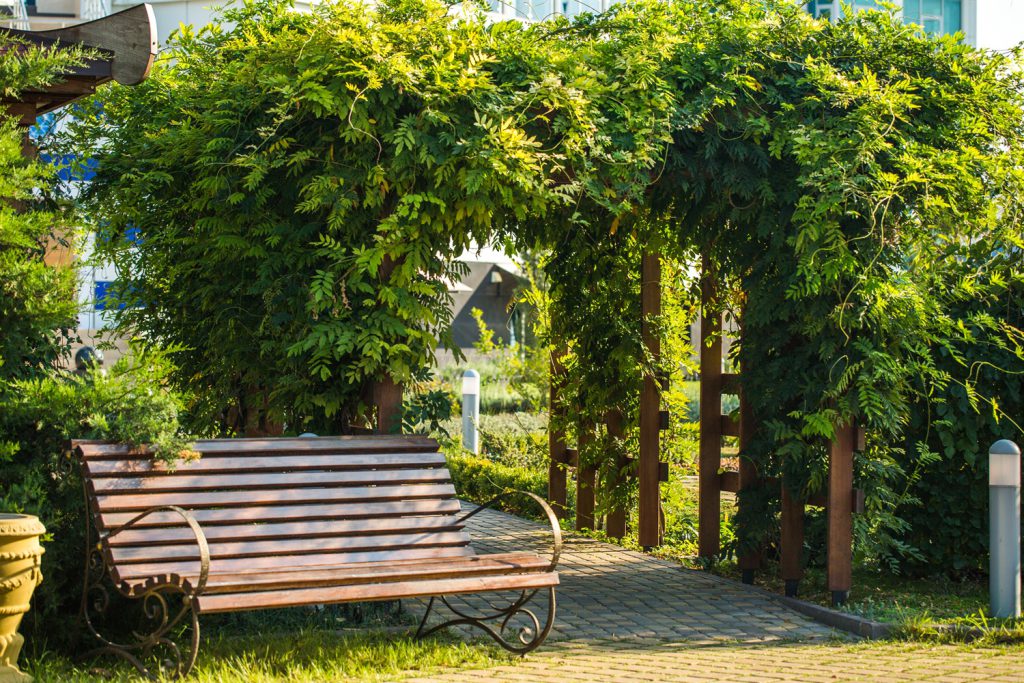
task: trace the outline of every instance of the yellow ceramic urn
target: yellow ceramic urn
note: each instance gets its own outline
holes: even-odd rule
[[[32,678],[17,669],[17,659],[24,641],[17,631],[23,616],[29,610],[30,600],[33,592],[42,579],[40,564],[43,552],[38,539],[46,530],[35,516],[0,513],[0,683],[25,683]]]

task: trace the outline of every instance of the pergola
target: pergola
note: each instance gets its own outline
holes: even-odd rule
[[[723,373],[721,334],[722,334],[722,305],[728,291],[723,286],[726,277],[736,277],[738,273],[714,273],[711,264],[729,263],[715,254],[715,239],[744,238],[758,230],[766,233],[787,219],[777,215],[779,206],[786,211],[792,209],[792,197],[755,202],[753,200],[770,191],[775,196],[775,187],[762,187],[761,181],[770,175],[764,169],[770,171],[777,166],[772,160],[783,153],[776,153],[761,139],[768,122],[751,123],[755,120],[750,113],[729,99],[747,98],[756,106],[759,100],[753,96],[765,88],[755,77],[761,75],[772,85],[772,105],[789,102],[808,103],[794,114],[778,114],[778,121],[770,124],[791,127],[825,120],[848,123],[849,127],[874,140],[877,115],[870,109],[862,123],[859,109],[854,111],[858,116],[844,111],[824,111],[819,91],[832,93],[831,81],[822,76],[811,79],[806,87],[789,71],[802,69],[796,61],[776,57],[771,37],[780,30],[775,18],[744,17],[750,26],[758,26],[772,56],[770,66],[763,67],[763,73],[749,74],[743,60],[727,59],[727,65],[718,64],[718,53],[706,58],[706,43],[700,34],[694,36],[688,50],[680,49],[680,55],[667,53],[654,65],[667,73],[660,80],[665,90],[673,90],[671,104],[651,103],[637,96],[640,108],[651,116],[664,117],[668,121],[673,115],[683,122],[665,123],[664,134],[685,133],[690,139],[665,144],[669,153],[678,146],[679,152],[667,176],[676,182],[668,183],[656,200],[659,204],[658,212],[664,211],[667,218],[678,218],[665,208],[673,202],[680,203],[671,209],[688,218],[693,235],[687,235],[688,259],[693,253],[703,253],[706,259],[703,270],[702,302],[702,339],[700,340],[701,387],[700,448],[699,448],[699,555],[714,559],[719,554],[719,523],[722,492],[737,492],[742,507],[752,498],[743,494],[770,490],[772,500],[781,499],[781,535],[779,545],[783,578],[786,580],[787,593],[796,593],[801,578],[801,556],[803,547],[804,508],[807,506],[822,506],[828,511],[828,585],[835,602],[843,602],[851,586],[853,513],[862,505],[862,496],[853,489],[854,452],[863,449],[863,435],[850,421],[851,415],[859,415],[854,409],[816,409],[815,413],[827,426],[819,432],[813,445],[816,458],[818,454],[827,455],[828,477],[821,476],[814,482],[814,489],[807,489],[804,482],[795,482],[805,486],[799,496],[781,480],[784,475],[777,467],[770,472],[758,471],[753,462],[741,457],[738,467],[723,468],[723,438],[738,438],[741,455],[748,444],[760,445],[762,431],[754,421],[757,409],[770,392],[756,388],[756,382],[765,368],[756,366],[758,355],[743,361],[751,364],[742,368],[742,372]],[[635,458],[623,458],[614,470],[627,477],[637,477],[640,490],[637,520],[639,545],[653,547],[660,544],[662,534],[660,483],[666,477],[666,464],[661,461],[661,433],[669,417],[661,410],[661,386],[665,380],[655,370],[643,370],[642,382],[631,384],[630,393],[638,393],[639,402],[631,400],[630,405],[639,405],[639,448]],[[400,193],[412,194],[420,187],[420,179],[428,177],[426,164],[403,159],[394,163],[406,185],[390,184],[387,189],[381,189],[376,170],[366,167],[380,164],[384,149],[378,134],[366,134],[351,122],[351,115],[346,123],[342,117],[342,122],[361,135],[346,138],[346,144],[340,146],[349,155],[349,165],[335,162],[334,137],[328,152],[326,147],[321,148],[332,165],[354,169],[343,174],[333,168],[329,175],[340,183],[342,181],[356,188],[355,192],[380,190],[381,196],[398,206],[405,198]],[[580,457],[580,443],[570,443],[567,436],[555,428],[549,431],[549,498],[565,515],[568,489],[567,468],[576,468],[577,505],[575,524],[579,528],[596,528],[597,470]],[[645,347],[643,368],[654,368],[661,353],[656,320],[661,309],[662,257],[673,258],[671,250],[661,250],[665,244],[654,235],[643,235],[630,245],[630,258],[643,251],[639,306],[630,302],[631,309],[624,313],[633,323],[643,320],[642,336]],[[640,167],[640,174],[603,172],[592,174],[595,187],[588,191],[587,201],[592,201],[595,215],[592,225],[603,232],[607,228],[609,235],[615,234],[621,214],[615,212],[628,206],[633,208],[651,198],[647,193],[652,181],[663,178],[662,173],[668,164],[668,151],[661,166],[648,164]],[[423,109],[423,97],[439,95],[426,85],[419,91],[408,89],[402,81],[395,81],[391,75],[384,79],[389,88],[366,89],[355,83],[348,83],[348,90],[332,95],[333,106],[320,113],[325,108],[318,104],[302,112],[307,119],[336,131],[338,111],[354,112],[360,102],[366,101],[367,112],[376,115],[371,107],[380,107],[392,113],[387,131],[398,130],[394,121],[404,120],[405,113],[394,102],[411,102],[412,110]],[[377,226],[375,237],[388,237],[391,233],[404,240],[422,239],[424,244],[431,244],[428,240],[449,244],[451,227],[440,214],[464,198],[450,192],[438,200],[434,206],[441,206],[421,211],[417,203],[416,215],[425,224],[437,229],[425,236],[417,228],[416,238],[403,234],[388,221],[393,214],[385,211],[377,215],[378,206],[363,213],[352,212],[360,220],[358,226]],[[367,403],[376,408],[376,430],[386,433],[401,430],[402,380],[390,376],[386,369],[374,367],[372,386],[360,386],[362,408]],[[847,62],[844,39],[863,37],[858,28],[835,39],[837,44],[824,43],[820,36],[806,32],[807,22],[811,21],[803,13],[794,16],[795,38],[805,39],[808,55],[798,55],[800,58],[822,56],[822,64],[833,60]],[[401,260],[405,252],[393,244],[373,245],[379,258],[358,273],[368,280],[379,280],[383,285],[390,281],[396,269],[407,265]],[[609,83],[629,77],[628,70],[621,66],[617,51],[623,48],[604,38],[604,34],[581,37],[580,45],[589,45],[595,58],[604,59]],[[584,444],[596,425],[592,423],[601,420],[610,435],[622,435],[624,418],[612,401],[595,402],[594,413],[585,416],[590,422],[581,430],[579,441]],[[340,83],[349,76],[341,77],[322,65],[351,59],[361,73],[366,63],[372,63],[383,54],[376,43],[368,43],[357,55],[325,52],[332,59],[316,62],[310,73],[325,72],[324,78],[333,78]],[[180,165],[176,157],[163,166],[168,175],[175,174],[166,187],[192,188],[195,176],[206,173],[206,168]],[[786,152],[785,167],[776,175],[787,182],[780,190],[796,195],[797,170],[810,164],[811,170],[829,166],[816,157],[813,164],[796,160],[793,154]],[[553,360],[551,408],[555,416],[560,410],[572,414],[573,406],[567,405],[572,393],[562,386],[563,372],[557,367],[558,353]],[[751,44],[725,24],[730,18],[721,20],[723,29],[730,28],[723,36],[712,36],[721,53],[734,56],[749,47],[761,49],[761,43]],[[297,58],[292,52],[291,34],[288,34],[289,41],[275,47],[280,64],[261,71],[287,82]],[[841,202],[817,191],[802,196],[818,201],[826,216],[813,224],[823,228],[840,223],[839,208],[829,208],[826,204],[837,205]],[[695,125],[684,121],[702,121],[714,113],[735,118],[717,124],[724,131],[740,131],[742,134],[724,139],[716,133],[713,146],[709,141],[713,136]],[[637,40],[631,45],[646,59],[646,41],[662,33],[652,34],[644,23],[632,17],[622,23]],[[920,68],[917,61],[933,66],[934,44],[917,45],[919,39],[907,34],[902,39],[920,49],[914,53],[914,62],[905,64],[904,69],[916,73]],[[133,147],[129,143],[146,139],[140,135],[140,128],[126,128],[125,148],[119,155],[124,168],[133,168],[135,154],[147,154],[150,151]],[[565,183],[565,168],[579,156],[585,165],[591,162],[588,151],[565,153],[555,173],[548,172],[546,179],[557,185]],[[627,511],[621,508],[609,510],[604,525],[610,537],[625,536]],[[196,135],[221,134],[230,139],[239,134],[250,134],[226,116],[230,123],[222,123],[220,120],[208,124],[211,132],[198,127]],[[629,120],[618,123],[614,131],[622,135],[632,146],[648,134],[648,128]],[[751,581],[763,554],[754,547],[739,560],[746,580]],[[690,8],[683,2],[678,9],[679,15],[659,14],[655,3],[645,6],[663,26],[678,26],[684,11]],[[567,107],[551,116],[563,116],[566,120],[586,114],[588,125],[605,118],[582,107]],[[866,54],[859,61],[868,62],[864,69],[870,76],[874,69],[888,68],[889,54]],[[747,285],[747,332],[759,324],[753,296],[758,290]],[[736,416],[723,416],[720,397],[723,393],[738,395],[740,407]],[[951,152],[940,143],[916,129],[904,134],[900,132],[899,141],[915,140],[914,134],[921,136],[925,144],[944,153]],[[248,205],[237,204],[238,208],[224,210],[231,220],[244,227],[252,210]],[[458,222],[459,237],[477,236],[474,230],[482,231],[483,220]],[[519,202],[518,196],[498,203],[498,211],[521,210],[525,214],[527,202]],[[550,112],[545,111],[543,117],[530,113],[523,115],[525,122],[517,123],[527,136],[534,132],[533,121],[546,117]],[[951,66],[946,76],[969,94],[970,90],[961,74],[965,72]],[[410,39],[404,32],[395,30],[383,44],[403,47]],[[937,113],[944,121],[959,122],[943,101],[936,103]],[[212,205],[234,206],[234,204],[220,202],[219,189],[211,189],[202,199]],[[458,193],[473,192],[476,203],[482,206],[492,198],[477,190],[458,186]],[[569,65],[574,55],[555,54],[553,67],[544,61],[543,68],[557,71],[563,57]],[[181,210],[181,216],[176,218],[187,229],[194,217],[191,211],[183,211],[181,206],[173,206],[172,211]],[[540,185],[532,177],[523,179],[527,174],[512,174],[523,181],[522,187],[534,192]],[[282,168],[295,159],[283,148],[274,152]],[[850,228],[875,239],[874,233],[868,232],[867,222],[859,218]],[[854,168],[860,163],[857,158],[831,164],[841,169]],[[715,94],[725,82],[728,97],[706,92],[708,78]],[[421,137],[432,140],[442,139],[429,125]],[[850,257],[849,269],[864,267],[869,262]],[[598,104],[615,98],[601,91],[592,102]],[[715,12],[708,12],[708,31],[716,30]],[[837,401],[818,391],[815,404]],[[741,147],[727,144],[746,137],[748,133],[752,142]],[[437,33],[446,37],[449,25],[438,20]],[[210,108],[219,113],[225,107],[234,106],[233,99]],[[739,197],[749,198],[754,210],[733,201]],[[140,199],[135,214],[145,213],[150,208]],[[796,12],[797,8],[788,3],[778,3],[778,9]],[[578,146],[584,147],[589,127],[579,134]],[[812,129],[823,134],[835,129],[831,124]],[[611,193],[611,199],[599,201],[602,186]],[[738,268],[748,268],[754,257],[738,262]],[[707,231],[713,231],[714,240],[696,230],[708,226]],[[887,111],[891,104],[885,96],[877,98]],[[655,155],[657,144],[643,150],[647,156]],[[479,128],[464,111],[466,126]],[[434,16],[447,17],[447,10],[433,9]],[[275,196],[269,178],[266,186],[268,197]],[[362,20],[352,9],[351,16],[355,26]],[[506,175],[493,174],[495,184],[506,179]],[[551,135],[546,129],[536,133],[538,139]],[[534,234],[540,239],[547,239],[543,230],[537,229]],[[316,126],[310,126],[320,140],[325,138]],[[332,358],[346,358],[347,350],[337,353]],[[435,79],[438,83],[446,80],[447,71]],[[900,173],[908,173],[906,166],[894,166]],[[337,273],[338,282],[344,281],[348,274]],[[752,248],[763,248],[760,242],[750,241]],[[117,135],[116,122],[110,128],[111,135]],[[719,175],[739,179],[719,181]],[[842,233],[835,230],[844,245],[847,243]],[[677,35],[667,29],[661,31],[670,37]],[[114,185],[108,192],[115,193],[122,188]],[[824,44],[824,55],[818,55],[818,47]],[[685,57],[688,61],[678,64],[674,60]],[[766,206],[763,218],[757,207]],[[726,226],[741,226],[727,233]],[[743,325],[743,315],[741,311],[736,318]],[[697,104],[685,105],[692,96]],[[519,100],[509,100],[519,110]],[[199,69],[198,74],[217,77]],[[874,189],[867,193],[872,198],[877,197]],[[211,104],[199,97],[197,99],[208,107]],[[386,20],[405,21],[404,16]],[[868,104],[874,105],[879,103],[868,97]],[[823,145],[821,154],[832,151]],[[454,156],[462,152],[445,149]],[[860,386],[871,388],[867,379]],[[693,81],[688,74],[693,73],[699,76]],[[742,191],[732,192],[734,183]],[[630,274],[630,282],[636,282],[635,274]],[[303,164],[314,155],[301,158]],[[270,140],[277,132],[265,134]],[[500,151],[506,148],[497,145],[493,149]],[[225,249],[224,257],[234,256]],[[778,49],[791,49],[788,43]],[[302,154],[308,154],[315,141]],[[379,334],[377,327],[366,326]],[[383,128],[378,116],[374,121]],[[549,124],[537,124],[538,130]],[[914,201],[924,202],[915,194]],[[756,506],[746,508],[746,511],[756,510]],[[638,270],[631,260],[629,267]],[[861,202],[860,193],[853,198]],[[324,206],[330,205],[325,195]],[[765,277],[763,272],[758,272],[757,277]],[[823,467],[816,472],[823,476]],[[108,172],[116,167],[107,165]],[[747,339],[755,339],[757,335],[750,335]],[[364,379],[371,382],[369,373]],[[839,96],[830,94],[825,99]],[[467,45],[476,45],[467,39]],[[262,69],[262,63],[253,65]],[[477,170],[468,164],[468,170]],[[824,465],[824,456],[818,460]],[[248,102],[244,106],[257,106]],[[648,363],[648,359],[654,359],[655,363]],[[508,44],[518,49],[518,44]],[[839,57],[832,53],[834,47]],[[379,307],[389,312],[387,306]]]
[[[807,506],[827,509],[827,583],[834,606],[847,601],[852,584],[853,514],[864,511],[864,493],[854,488],[854,453],[865,449],[865,430],[853,424],[838,424],[828,453],[829,471],[827,487],[803,500],[795,499],[778,478],[762,478],[750,461],[740,457],[738,469],[723,470],[723,437],[737,437],[741,454],[756,430],[738,373],[723,373],[723,315],[719,304],[721,284],[708,258],[702,262],[700,360],[699,514],[698,529],[699,556],[713,561],[720,553],[720,521],[723,492],[736,493],[759,486],[769,486],[781,491],[780,567],[787,597],[796,597],[803,574],[804,517]],[[664,378],[646,375],[640,393],[639,456],[617,463],[617,469],[639,479],[637,526],[639,544],[649,550],[662,544],[661,481],[668,481],[668,464],[661,461],[661,431],[668,428],[669,413],[661,409],[661,391],[666,387]],[[576,469],[576,530],[597,529],[597,466],[580,464],[579,446],[573,447],[556,427],[549,430],[548,498],[557,515],[564,517],[568,510],[568,469]],[[643,340],[651,357],[660,358],[661,342],[650,321],[661,314],[662,265],[659,253],[645,252],[642,259],[641,306]],[[373,383],[371,403],[377,408],[377,433],[400,431],[403,386],[387,378]],[[628,510],[620,507],[609,510],[603,523],[608,537],[622,539],[627,533]],[[561,369],[553,352],[549,406],[553,415],[568,410],[559,397]],[[744,583],[752,583],[762,560],[760,552],[737,557]],[[624,435],[623,415],[612,410],[603,418],[609,435],[620,438]],[[739,415],[722,415],[722,394],[739,396]],[[389,271],[394,265],[387,261],[382,268]]]
[[[151,5],[141,4],[118,13],[93,21],[65,28],[41,32],[9,30],[10,35],[20,39],[22,45],[10,49],[25,49],[31,46],[60,49],[61,45],[75,44],[94,49],[99,56],[64,75],[61,81],[46,88],[22,92],[16,99],[0,99],[0,104],[26,128],[34,124],[38,116],[60,108],[78,99],[93,94],[98,86],[110,81],[128,85],[140,84],[148,76],[157,52],[158,43],[154,14]]]
[[[754,486],[769,486],[781,490],[780,566],[787,596],[796,596],[803,573],[804,515],[806,505],[827,509],[827,581],[834,605],[846,601],[852,584],[852,514],[864,511],[864,494],[854,488],[854,451],[864,450],[864,430],[853,425],[838,425],[829,453],[828,489],[798,501],[777,478],[762,479],[750,461],[740,457],[738,469],[723,470],[723,437],[736,437],[742,454],[756,428],[750,417],[750,411],[738,373],[723,373],[723,316],[719,303],[721,285],[708,259],[704,258],[701,286],[699,487],[698,553],[710,561],[720,553],[720,520],[723,492],[739,493]],[[617,465],[639,479],[637,527],[639,544],[647,550],[662,544],[660,482],[668,480],[668,466],[661,461],[661,431],[668,428],[669,414],[661,409],[660,391],[664,388],[664,378],[646,375],[640,394],[639,457]],[[576,530],[597,528],[596,510],[597,468],[579,464],[579,449],[567,445],[565,435],[553,429],[549,433],[549,497],[558,515],[567,514],[567,468],[576,468]],[[653,359],[661,356],[660,340],[649,322],[661,314],[661,256],[647,251],[642,259],[641,298],[644,343]],[[608,511],[604,528],[611,538],[625,537],[628,511],[620,508]],[[755,571],[761,567],[760,553],[737,557],[745,583],[753,583]],[[623,436],[622,414],[608,413],[604,422],[610,436]],[[558,366],[553,363],[550,402],[552,411],[565,410],[559,403]],[[739,396],[738,417],[721,413],[723,393]]]

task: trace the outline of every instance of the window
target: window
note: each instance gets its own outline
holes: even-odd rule
[[[548,0],[515,0],[515,10],[514,15],[518,18],[538,21],[548,18],[552,11],[552,3]]]
[[[904,0],[904,6],[903,15],[906,22],[920,25],[927,33],[938,34],[952,34],[961,30],[962,22],[962,0]]]
[[[828,19],[842,16],[843,7],[844,3],[850,5],[854,12],[869,9],[882,9],[876,0],[833,0],[817,0],[807,3],[807,8],[810,13],[816,17]]]

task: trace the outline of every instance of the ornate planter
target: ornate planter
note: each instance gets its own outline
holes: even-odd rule
[[[35,516],[0,513],[0,683],[25,683],[32,678],[19,671],[16,664],[24,639],[16,632],[23,616],[28,610],[33,591],[42,580],[40,564],[43,551],[39,543],[39,536],[45,532],[45,528]]]

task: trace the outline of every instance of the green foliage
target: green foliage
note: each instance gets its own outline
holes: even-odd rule
[[[69,266],[52,267],[43,262],[47,251],[59,245],[70,249],[74,243],[74,231],[61,227],[71,224],[71,212],[53,202],[53,186],[56,181],[53,167],[24,157],[22,152],[23,132],[8,115],[6,108],[0,108],[0,331],[0,381],[41,376],[56,367],[68,351],[77,322],[77,286],[75,269]],[[60,74],[82,63],[89,52],[73,47],[57,49],[29,46],[6,31],[0,30],[0,95],[5,100],[15,100],[25,89],[42,89],[60,80]]]
[[[868,428],[874,446],[857,458],[858,485],[869,493],[868,515],[858,521],[859,553],[865,560],[912,554],[897,508],[913,499],[905,487],[922,465],[912,444],[909,457],[901,452],[911,411],[949,379],[934,357],[969,325],[955,304],[999,290],[993,258],[976,260],[974,270],[955,267],[967,252],[1005,255],[1000,281],[1020,280],[1021,232],[1019,218],[1022,142],[1021,72],[1011,57],[984,53],[947,38],[929,38],[885,13],[867,13],[833,24],[815,21],[790,2],[680,2],[620,4],[604,16],[556,30],[574,61],[559,64],[564,79],[588,73],[587,103],[600,111],[601,146],[570,162],[582,189],[571,232],[548,218],[536,231],[557,246],[548,265],[555,336],[569,344],[567,398],[573,412],[596,422],[610,405],[620,404],[633,424],[640,376],[656,373],[639,340],[639,253],[657,249],[671,262],[692,263],[694,251],[709,257],[725,289],[739,290],[724,305],[743,311],[737,353],[755,422],[764,426],[740,456],[753,461],[760,475],[782,477],[793,492],[807,496],[822,490],[834,425],[855,420]],[[744,491],[737,551],[752,550],[776,534],[777,491]],[[991,327],[1019,364],[1014,322]]]
[[[443,423],[451,419],[454,400],[454,395],[450,392],[438,389],[429,389],[416,392],[403,404],[403,433],[428,433],[438,432],[447,433]]]
[[[505,425],[492,420],[479,425],[481,450],[485,457],[500,464],[536,470],[546,469],[548,461],[548,440],[546,431],[528,430],[519,424]]]
[[[451,314],[445,281],[458,281],[461,270],[454,258],[474,241],[485,243],[498,223],[541,208],[551,193],[539,168],[548,154],[520,129],[520,122],[536,115],[523,105],[538,96],[502,85],[495,76],[497,35],[479,20],[455,21],[437,0],[392,0],[372,6],[343,1],[320,3],[309,13],[293,12],[288,3],[257,1],[223,13],[224,26],[180,30],[149,80],[136,88],[109,88],[75,126],[77,139],[99,163],[98,174],[85,193],[84,202],[106,236],[98,251],[120,269],[118,325],[158,343],[178,345],[176,383],[203,396],[214,412],[232,404],[238,417],[228,428],[245,429],[244,414],[260,411],[294,428],[337,434],[366,414],[368,384],[386,374],[403,383],[432,362],[438,340],[447,341]],[[122,239],[129,226],[142,235],[138,245]]]
[[[153,443],[159,457],[169,461],[190,455],[187,441],[178,427],[184,405],[183,398],[167,390],[170,367],[161,355],[142,352],[121,359],[106,373],[99,371],[83,376],[54,374],[47,377],[13,382],[0,387],[0,510],[38,515],[48,531],[42,569],[46,579],[37,591],[23,632],[38,644],[64,648],[78,636],[70,621],[80,598],[84,554],[85,508],[77,465],[68,457],[67,446],[69,439],[107,439],[130,443]]]
[[[61,45],[38,46],[27,42],[18,36],[6,30],[0,30],[0,95],[6,100],[15,100],[25,90],[40,90],[63,81],[61,75],[73,69],[84,65],[87,59],[95,55],[95,51],[78,45]],[[2,114],[6,118],[8,113],[5,109]]]
[[[447,460],[453,483],[459,496],[467,500],[483,504],[503,493],[511,491],[527,491],[542,497],[547,497],[547,471],[502,464],[488,459],[459,452],[448,451]],[[498,508],[511,513],[535,519],[542,513],[535,502],[525,496],[509,496],[507,500],[500,503]]]
[[[234,27],[184,31],[153,78],[138,89],[109,88],[76,131],[101,168],[85,199],[108,233],[100,248],[121,270],[121,327],[183,348],[177,382],[204,395],[213,409],[260,410],[297,428],[338,432],[365,412],[367,383],[387,373],[404,382],[429,362],[449,323],[444,282],[458,278],[454,256],[473,240],[550,250],[541,267],[550,285],[549,322],[540,342],[555,349],[568,434],[621,412],[627,439],[595,438],[580,454],[611,482],[615,458],[636,434],[638,390],[645,376],[686,375],[677,353],[696,294],[691,275],[698,253],[707,258],[726,294],[721,306],[743,316],[735,356],[759,431],[740,455],[800,496],[821,491],[834,427],[856,420],[868,430],[872,447],[857,457],[857,485],[867,491],[869,515],[858,521],[859,554],[869,560],[915,557],[900,512],[919,498],[913,487],[938,447],[914,415],[959,381],[969,410],[1001,414],[1002,397],[977,385],[977,368],[962,373],[976,326],[987,330],[983,343],[1008,354],[993,371],[1013,378],[1023,356],[1014,303],[1002,294],[1021,279],[1024,142],[1024,73],[1016,56],[983,52],[948,38],[929,37],[884,11],[861,13],[835,23],[818,22],[789,0],[643,0],[615,5],[607,14],[523,25],[511,21],[487,26],[479,14],[454,17],[435,0],[387,0],[372,7],[340,0],[301,14],[273,2],[250,2],[224,16]],[[679,305],[647,323],[671,351],[657,363],[642,343],[639,299],[641,254],[662,253],[666,285]],[[735,551],[758,548],[776,534],[777,490],[745,490]],[[1008,304],[985,311],[963,306],[978,299]],[[140,229],[139,245],[121,239],[129,225]]]
[[[897,513],[909,524],[902,537],[905,543],[918,549],[919,554],[902,559],[901,570],[924,576],[940,572],[955,577],[976,575],[987,571],[988,543],[988,447],[1001,438],[1012,438],[1019,442],[1020,423],[1024,410],[1024,365],[1019,357],[1020,329],[1024,320],[1024,285],[1018,279],[986,295],[958,302],[958,318],[968,321],[961,330],[961,336],[935,352],[937,366],[945,375],[945,381],[935,386],[932,400],[915,404],[908,430],[908,453],[915,447],[925,460],[909,484],[909,494]],[[966,271],[979,265],[966,259],[961,264]]]

